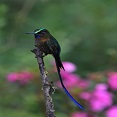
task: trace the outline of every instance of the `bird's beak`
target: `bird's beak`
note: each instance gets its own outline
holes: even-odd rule
[[[26,32],[28,33],[24,33],[27,34],[36,34],[33,32]]]

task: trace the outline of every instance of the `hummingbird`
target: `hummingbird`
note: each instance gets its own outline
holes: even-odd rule
[[[60,71],[62,68],[65,72],[65,70],[60,57],[61,48],[57,40],[52,36],[48,30],[44,28],[39,28],[41,29],[37,29],[33,32],[29,32],[25,34],[34,34],[35,40],[36,38],[37,43],[36,47],[38,47],[42,52],[45,56],[49,54],[50,54],[54,57],[56,65],[56,66],[60,80],[62,86],[65,92],[68,96],[80,109],[84,110],[84,107],[72,97],[73,96],[69,93],[64,84],[61,76]]]

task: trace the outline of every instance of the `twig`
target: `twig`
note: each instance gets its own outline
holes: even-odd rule
[[[43,54],[37,46],[34,50],[30,50],[34,53],[35,53],[38,63],[40,71],[42,78],[42,86],[45,100],[46,106],[46,117],[56,117],[54,114],[54,110],[55,112],[54,107],[51,96],[50,97],[51,92],[50,94],[51,90],[51,87],[52,89],[51,82],[50,84],[48,80],[47,71],[46,72],[45,67],[42,54]],[[35,42],[36,46],[37,44],[36,43],[36,39]]]

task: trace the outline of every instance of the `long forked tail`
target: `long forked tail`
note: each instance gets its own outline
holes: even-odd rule
[[[62,79],[60,72],[61,67],[64,71],[64,68],[62,64],[60,59],[56,59],[55,57],[56,66],[57,66],[58,73],[60,80],[62,86],[65,92],[69,97],[80,109],[84,110],[84,107],[73,98],[64,85]]]

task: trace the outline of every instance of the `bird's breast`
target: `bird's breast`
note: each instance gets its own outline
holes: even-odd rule
[[[40,41],[41,43],[45,43],[46,42],[50,39],[47,38],[41,38]]]

